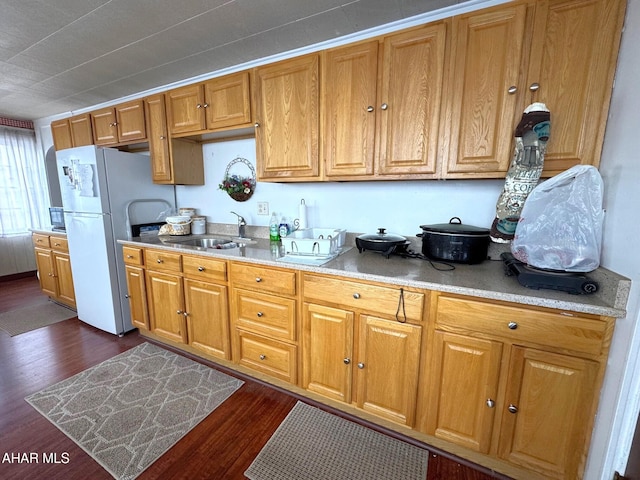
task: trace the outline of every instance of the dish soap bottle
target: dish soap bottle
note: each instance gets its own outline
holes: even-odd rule
[[[270,241],[277,241],[280,239],[279,234],[279,225],[276,213],[274,212],[270,220],[269,229],[269,235]]]
[[[286,218],[283,216],[279,225],[279,235],[280,239],[284,238],[285,237],[290,233],[288,223],[287,225]]]

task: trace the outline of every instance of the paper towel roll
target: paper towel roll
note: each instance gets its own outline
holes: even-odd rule
[[[303,198],[299,206],[299,213],[298,217],[299,221],[299,228],[307,228],[307,214],[305,201]]]

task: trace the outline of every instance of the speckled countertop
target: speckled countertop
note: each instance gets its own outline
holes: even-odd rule
[[[318,272],[342,277],[383,282],[391,284],[466,295],[488,299],[492,299],[578,312],[622,318],[626,315],[626,305],[631,283],[629,279],[603,268],[590,272],[588,276],[599,283],[599,291],[590,295],[576,295],[550,290],[536,290],[522,287],[514,277],[505,276],[503,262],[499,260],[488,260],[480,264],[472,265],[456,264],[453,271],[440,271],[434,268],[430,262],[416,258],[405,258],[394,256],[387,258],[376,252],[368,251],[359,253],[353,240],[354,235],[348,235],[342,254],[320,266],[284,262],[278,248],[273,248],[268,239],[258,238],[240,248],[224,249],[205,249],[166,243],[170,238],[158,237],[136,238],[118,241],[125,245],[144,246],[242,261],[259,264],[279,266],[311,272]],[[499,259],[499,252],[490,250],[490,257]],[[413,244],[414,250],[420,251],[419,243]]]

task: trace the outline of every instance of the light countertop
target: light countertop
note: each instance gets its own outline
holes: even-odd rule
[[[367,251],[359,253],[353,240],[353,235],[348,235],[343,253],[321,266],[282,262],[280,250],[266,239],[257,239],[241,248],[223,249],[204,249],[165,243],[168,239],[161,237],[148,237],[117,241],[123,245],[142,246],[242,261],[251,263],[283,267],[310,272],[317,272],[341,277],[382,282],[390,284],[459,294],[482,298],[591,314],[622,318],[626,315],[626,306],[631,284],[629,279],[601,267],[587,275],[599,283],[599,289],[595,294],[575,295],[564,292],[549,290],[536,290],[521,286],[515,277],[505,275],[503,263],[496,254],[489,251],[490,257],[497,258],[473,265],[455,264],[455,269],[450,271],[438,271],[430,262],[419,258],[385,257],[377,252]]]

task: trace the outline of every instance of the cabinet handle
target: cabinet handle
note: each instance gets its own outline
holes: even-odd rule
[[[205,267],[201,266],[199,266],[198,269],[199,272],[201,272],[205,271]]]
[[[262,280],[262,278],[260,277],[256,277],[255,281],[258,283],[260,283]]]
[[[163,263],[163,260],[161,258],[157,258],[157,263],[159,264]]]
[[[353,296],[354,299],[360,299],[360,294],[358,293],[354,293]]]
[[[537,91],[539,89],[540,85],[537,83],[532,83],[529,88],[530,91],[533,92]]]
[[[162,134],[159,138],[160,140],[164,140],[166,137],[163,135]]]
[[[361,362],[357,364],[357,365],[359,369],[364,369],[365,365],[365,364]]]
[[[62,244],[58,243],[54,243],[54,246],[58,247],[59,246]]]
[[[372,106],[368,106],[367,108],[367,112],[372,112],[374,111],[374,107]]]
[[[257,311],[257,316],[259,317],[263,317],[264,313],[259,311],[258,313]]]
[[[508,92],[509,94],[513,94],[516,93],[517,89],[517,86],[513,85],[508,88]]]
[[[262,354],[260,354],[259,358],[261,359],[259,360],[264,360],[266,359],[266,355]]]
[[[134,257],[131,255],[127,255],[126,258],[131,259]]]
[[[512,321],[508,323],[508,328],[512,330],[516,330],[518,328],[518,324],[515,322]]]
[[[260,127],[260,123],[259,122],[255,122],[254,125],[255,129],[256,128]]]
[[[349,365],[351,362],[350,358],[345,358],[344,357],[343,362],[345,365]]]
[[[493,400],[490,398],[486,400],[486,404],[488,408],[494,408],[495,404],[494,400]]]
[[[513,414],[514,414],[518,412],[518,408],[515,405],[511,404],[508,407],[508,411]]]
[[[381,109],[383,110],[387,110],[388,108],[388,104],[384,103],[381,105]]]

